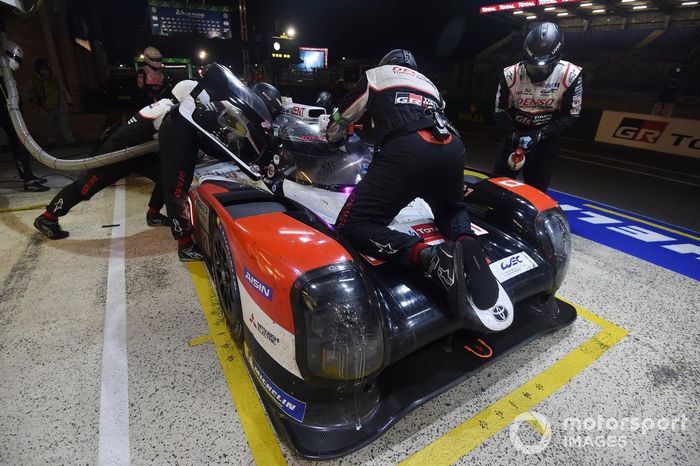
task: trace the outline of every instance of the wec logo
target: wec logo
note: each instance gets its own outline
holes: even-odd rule
[[[667,122],[645,120],[629,118],[623,118],[620,124],[613,135],[613,137],[618,138],[643,142],[651,144],[655,144],[667,126]]]
[[[518,255],[512,256],[509,261],[501,263],[500,266],[502,270],[506,270],[516,265],[521,264],[524,262],[519,254]]]
[[[249,282],[253,287],[257,291],[267,299],[271,301],[273,293],[272,289],[254,276],[248,269],[244,269],[244,276],[245,280]]]

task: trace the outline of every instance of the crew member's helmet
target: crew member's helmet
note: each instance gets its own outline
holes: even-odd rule
[[[316,106],[326,108],[330,107],[332,103],[332,97],[330,92],[326,91],[321,91],[317,96],[314,103]]]
[[[19,45],[12,41],[5,39],[5,49],[6,55],[8,59],[9,65],[12,71],[16,71],[21,66],[23,55],[23,50]]]
[[[145,63],[153,68],[158,69],[163,66],[162,59],[162,55],[160,51],[156,48],[152,46],[147,46],[143,52],[144,59]]]
[[[268,83],[264,82],[258,82],[252,87],[252,91],[262,99],[269,111],[273,119],[274,120],[283,110],[281,96],[280,92],[275,87]]]
[[[417,64],[415,58],[411,52],[407,50],[403,49],[394,49],[385,55],[379,62],[378,66],[391,65],[398,65],[406,67],[417,71]]]
[[[563,45],[563,39],[558,26],[550,22],[543,22],[532,29],[528,34],[525,39],[523,47],[523,61],[525,65],[527,74],[534,83],[542,82],[549,77],[557,65],[560,59],[561,50]]]

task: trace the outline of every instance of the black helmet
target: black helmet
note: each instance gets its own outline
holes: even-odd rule
[[[415,58],[411,52],[407,50],[403,49],[394,49],[385,55],[379,62],[378,66],[391,65],[398,65],[406,67],[417,71],[417,64]]]
[[[563,42],[562,36],[557,25],[550,22],[543,22],[532,29],[528,34],[525,39],[523,47],[523,59],[526,69],[528,75],[533,82],[542,82],[550,76],[559,61]]]
[[[258,82],[252,87],[252,91],[261,98],[267,107],[273,119],[275,119],[283,110],[280,92],[273,85],[263,82]]]
[[[314,104],[319,107],[321,107],[326,108],[331,106],[332,97],[330,92],[326,91],[321,91],[316,97]]]

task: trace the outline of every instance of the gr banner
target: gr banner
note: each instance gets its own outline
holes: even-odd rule
[[[151,28],[151,34],[168,36],[175,35],[196,34],[209,38],[232,39],[232,7],[221,6],[191,5],[186,3],[151,0],[148,3],[148,12]]]
[[[595,137],[596,141],[685,156],[700,157],[700,120],[673,118],[651,115],[604,111]]]

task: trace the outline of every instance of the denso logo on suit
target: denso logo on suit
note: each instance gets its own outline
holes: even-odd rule
[[[517,100],[517,106],[521,108],[549,108],[553,106],[554,102],[554,98],[527,98],[519,97]]]

